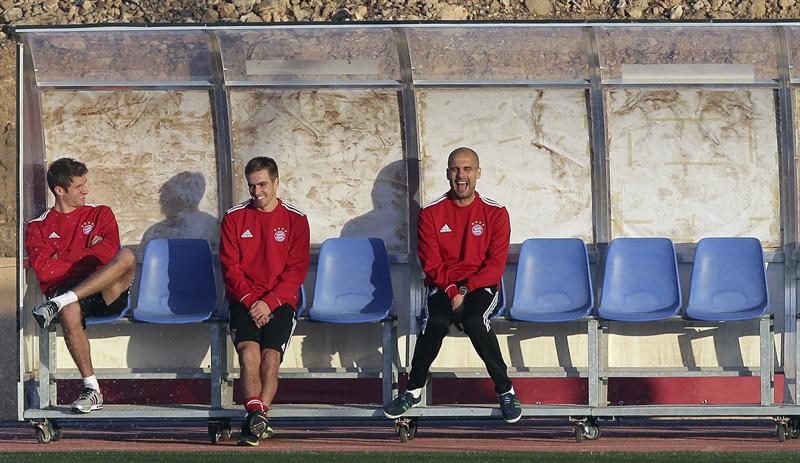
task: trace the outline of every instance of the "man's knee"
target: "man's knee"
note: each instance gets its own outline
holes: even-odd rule
[[[82,322],[82,315],[80,306],[76,303],[69,304],[61,309],[58,313],[59,321],[66,334],[75,329],[83,329]]]
[[[427,320],[426,325],[426,332],[440,333],[444,332],[445,334],[448,330],[452,320],[452,313],[440,312],[442,313],[438,313],[430,314]]]
[[[462,319],[462,325],[466,334],[471,334],[469,333],[488,332],[488,324],[482,315],[474,313],[465,313]]]
[[[258,344],[253,342],[243,342],[237,345],[237,351],[239,356],[240,366],[243,368],[256,368],[260,367],[261,357]]]
[[[135,254],[131,250],[127,248],[122,248],[116,255],[114,259],[121,265],[128,269],[132,269],[136,267],[137,262]]]

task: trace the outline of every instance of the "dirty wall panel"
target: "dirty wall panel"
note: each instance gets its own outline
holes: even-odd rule
[[[119,224],[123,245],[137,245],[153,238],[167,237],[208,239],[216,250],[218,239],[218,213],[216,161],[209,94],[204,91],[46,91],[42,100],[46,150],[48,163],[63,156],[73,157],[87,164],[89,171],[89,203],[106,204],[112,208]]]
[[[281,182],[278,196],[304,211],[309,218],[312,247],[317,247],[327,238],[343,236],[365,236],[383,238],[390,252],[406,253],[408,244],[407,228],[408,224],[406,174],[404,168],[398,93],[393,91],[355,90],[236,90],[230,94],[234,153],[233,180],[234,202],[241,202],[249,198],[243,170],[248,160],[259,155],[268,155],[277,161]]]
[[[476,188],[479,192],[505,205],[510,213],[512,229],[511,243],[520,243],[530,237],[576,237],[592,242],[590,142],[584,90],[526,90],[435,90],[418,92],[418,111],[420,123],[422,186],[422,201],[425,205],[449,189],[446,173],[448,153],[459,146],[471,147],[480,154],[482,175]]]
[[[780,247],[779,184],[777,135],[773,90],[747,89],[724,90],[708,89],[663,90],[613,89],[606,93],[608,127],[613,237],[667,236],[676,242],[695,242],[706,236],[752,236],[760,239],[765,247]]]

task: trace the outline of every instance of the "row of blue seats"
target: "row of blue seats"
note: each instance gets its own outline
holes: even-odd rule
[[[143,257],[136,305],[130,310],[130,305],[117,316],[87,318],[87,324],[107,323],[130,315],[134,321],[164,324],[200,323],[216,315],[223,320],[227,318],[227,307],[219,307],[213,256],[208,241],[200,239],[155,239],[148,242]],[[304,290],[300,292],[300,303],[297,311],[298,315],[316,321],[335,323],[356,323],[378,321],[388,318],[392,309],[393,298],[388,253],[382,240],[374,238],[338,238],[325,241],[320,249],[314,293],[314,304],[307,309]]]
[[[685,311],[681,313],[682,295],[674,244],[667,238],[617,238],[610,243],[606,257],[599,306],[595,307],[594,294],[586,245],[580,239],[529,239],[523,243],[519,257],[512,305],[502,315],[513,320],[536,322],[562,322],[594,316],[606,320],[633,322],[657,321],[679,316],[689,319],[708,321],[728,321],[752,319],[762,316],[769,309],[769,296],[763,251],[760,243],[756,238],[733,237],[729,238],[705,238],[698,242],[694,256],[689,297]]]
[[[716,321],[744,320],[760,317],[770,306],[761,242],[754,238],[705,238],[698,243],[693,264],[690,295],[685,312],[681,313],[681,289],[674,244],[667,238],[617,238],[610,243],[605,261],[600,305],[596,308],[587,248],[581,239],[528,239],[521,246],[511,307],[496,314],[512,320],[535,322],[562,322],[596,316],[600,319],[635,322],[663,320],[681,315],[689,319]],[[393,297],[388,256],[384,243],[377,238],[333,238],[325,241],[320,249],[313,303],[308,309],[303,296],[297,314],[312,320],[331,323],[359,323],[380,321],[391,315]],[[213,259],[208,242],[195,239],[159,239],[150,241],[146,248],[141,272],[138,303],[131,313],[134,320],[155,323],[194,323],[209,319],[218,311]],[[103,323],[119,317],[86,320],[89,323]]]

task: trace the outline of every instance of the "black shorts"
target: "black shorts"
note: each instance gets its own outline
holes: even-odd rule
[[[269,322],[264,327],[258,328],[245,307],[237,302],[232,302],[230,306],[229,323],[229,329],[233,345],[246,341],[251,341],[259,343],[261,349],[269,348],[280,352],[282,358],[296,326],[295,313],[290,304],[283,304],[273,311]]]
[[[106,303],[101,293],[95,293],[79,301],[82,317],[82,324],[85,329],[85,321],[85,317],[103,317],[120,314],[128,305],[129,293],[129,289],[127,289],[115,300],[109,304]],[[71,290],[78,284],[75,282],[68,282],[57,286],[48,292],[47,298],[51,299],[64,293]]]

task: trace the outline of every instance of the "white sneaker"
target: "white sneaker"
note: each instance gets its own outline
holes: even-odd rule
[[[72,403],[72,410],[81,413],[88,413],[95,410],[99,410],[103,408],[103,396],[99,391],[88,387],[85,387],[77,400]]]

